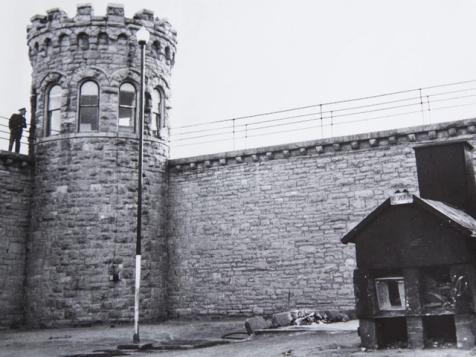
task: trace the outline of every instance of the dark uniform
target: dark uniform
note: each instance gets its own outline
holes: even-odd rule
[[[10,117],[9,122],[10,135],[9,146],[9,151],[12,151],[14,141],[15,143],[15,152],[19,154],[20,148],[20,141],[22,136],[23,130],[27,126],[26,119],[24,115],[26,111],[24,109],[20,109],[20,114],[14,114]]]

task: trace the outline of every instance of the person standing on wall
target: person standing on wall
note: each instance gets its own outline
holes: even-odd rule
[[[19,113],[12,114],[9,120],[10,137],[9,142],[9,151],[12,151],[14,141],[15,143],[15,152],[19,154],[20,148],[20,143],[23,131],[22,129],[27,127],[25,115],[27,110],[24,108],[20,108]]]

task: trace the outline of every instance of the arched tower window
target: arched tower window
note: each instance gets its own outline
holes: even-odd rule
[[[130,83],[125,83],[121,84],[119,91],[119,128],[129,128],[133,131],[135,127],[136,109],[136,91],[134,86]]]
[[[152,91],[152,109],[151,126],[151,130],[154,136],[158,136],[161,128],[164,127],[164,116],[163,111],[164,105],[164,97],[162,92],[158,87]]]
[[[47,99],[47,114],[46,131],[45,135],[48,136],[52,135],[56,135],[60,133],[61,123],[61,108],[62,90],[59,85],[54,85],[49,89]]]
[[[98,131],[99,107],[99,88],[97,84],[93,81],[90,80],[83,83],[80,88],[79,113],[79,131]]]

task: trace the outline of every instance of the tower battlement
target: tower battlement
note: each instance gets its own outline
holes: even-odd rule
[[[141,26],[146,27],[152,36],[147,48],[158,60],[164,58],[166,63],[171,66],[174,64],[177,41],[177,33],[166,19],[155,18],[152,10],[144,9],[138,12],[131,18],[125,18],[124,7],[117,4],[109,5],[105,16],[94,16],[93,6],[89,4],[79,4],[76,14],[73,18],[68,17],[66,12],[58,8],[48,10],[46,15],[36,15],[31,18],[31,23],[27,28],[27,39],[32,62],[36,61],[38,56],[42,54],[54,53],[56,49],[65,49],[70,46],[72,51],[78,46],[85,50],[87,40],[88,49],[96,50],[98,46],[113,45],[135,38],[135,34]],[[130,41],[131,46],[136,41]]]

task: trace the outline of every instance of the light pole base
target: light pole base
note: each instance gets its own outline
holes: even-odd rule
[[[133,336],[133,343],[136,344],[140,343],[140,340],[139,333],[134,333]]]

